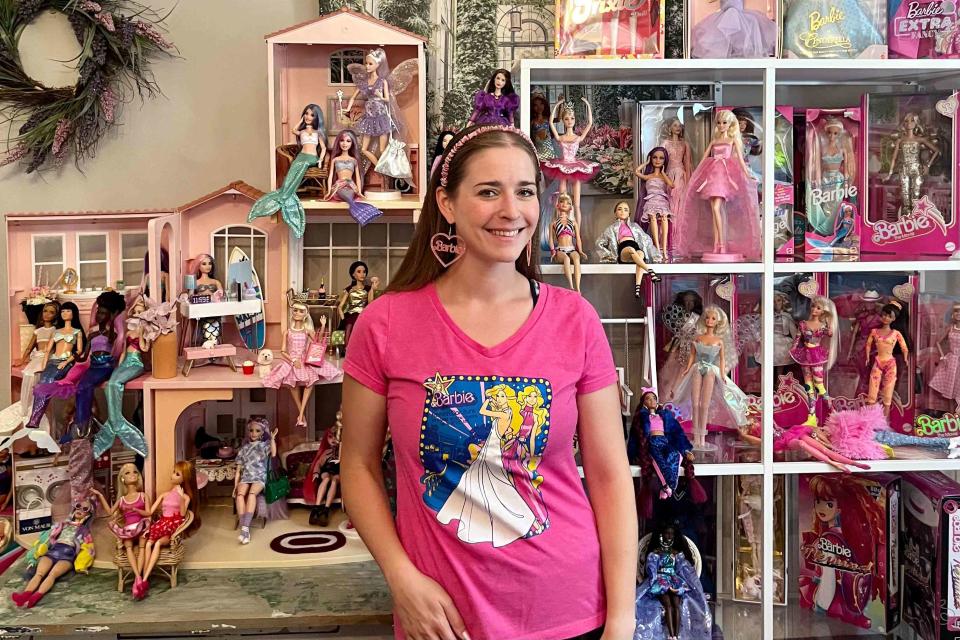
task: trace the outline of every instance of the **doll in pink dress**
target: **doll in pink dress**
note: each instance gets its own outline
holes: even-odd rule
[[[749,177],[749,171],[743,159],[743,145],[738,121],[732,111],[722,110],[717,113],[713,139],[705,151],[703,159],[691,176],[683,206],[679,212],[674,233],[676,254],[688,259],[699,258],[709,261],[756,260],[760,256],[761,240],[759,225],[759,208],[756,185]],[[737,230],[728,238],[727,232],[730,227]]]
[[[143,488],[143,477],[134,463],[126,463],[121,466],[116,477],[117,498],[112,507],[103,495],[95,489],[90,490],[98,499],[107,515],[112,516],[119,511],[123,517],[123,526],[111,521],[108,525],[115,537],[123,543],[127,559],[135,577],[135,584],[140,582],[144,560],[144,551],[146,540],[142,535],[147,529],[150,523],[149,513],[147,509],[148,500]]]
[[[837,314],[835,305],[830,299],[820,296],[813,296],[811,302],[809,317],[799,322],[797,334],[789,355],[801,368],[808,399],[809,416],[805,424],[812,427],[817,425],[816,404],[818,398],[826,396],[825,379],[826,374],[836,361],[837,349]]]
[[[930,387],[946,398],[957,404],[957,411],[960,412],[960,303],[954,303],[951,312],[951,326],[940,338],[937,342],[937,348],[940,355],[940,359],[930,383]],[[942,343],[944,339],[948,340],[948,351],[944,354]]]
[[[282,357],[263,380],[264,387],[278,389],[282,386],[288,387],[298,410],[297,426],[306,427],[305,412],[314,386],[322,379],[328,380],[334,378],[341,372],[331,364],[324,361],[322,365],[314,366],[307,363],[308,349],[316,338],[313,322],[306,305],[302,302],[294,300],[290,305],[290,315],[289,328],[284,332],[283,339],[284,347],[280,353]],[[326,318],[321,316],[321,332],[325,330]],[[325,335],[319,344],[324,351],[326,343]]]
[[[637,214],[637,221],[642,224],[647,224],[654,244],[660,253],[662,261],[667,261],[668,245],[669,224],[674,214],[671,204],[672,191],[675,185],[666,171],[670,156],[664,147],[655,147],[648,153],[646,162],[635,170],[639,198]]]
[[[691,171],[692,159],[692,151],[689,144],[685,139],[685,128],[679,119],[675,117],[668,123],[666,131],[667,137],[661,140],[660,145],[667,151],[667,161],[666,174],[674,184],[670,194],[670,211],[676,213],[681,209]]]
[[[769,57],[774,56],[778,34],[777,24],[767,15],[760,11],[744,8],[744,0],[720,0],[719,10],[711,13],[699,21],[691,30],[691,58],[716,58],[720,59]]]
[[[550,129],[553,136],[559,142],[561,157],[541,161],[541,170],[546,177],[559,182],[558,189],[560,193],[566,193],[569,181],[574,205],[574,216],[578,227],[581,226],[581,210],[580,203],[581,183],[591,181],[601,169],[599,163],[577,159],[577,153],[580,145],[589,133],[593,125],[592,108],[586,98],[580,98],[586,106],[587,124],[580,134],[575,133],[576,118],[572,103],[564,103],[561,96],[550,117]],[[562,135],[557,132],[554,122],[559,116],[565,127]]]

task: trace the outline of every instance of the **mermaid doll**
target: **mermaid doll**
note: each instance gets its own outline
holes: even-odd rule
[[[695,24],[691,31],[691,58],[757,58],[774,56],[778,35],[777,23],[763,12],[744,8],[744,0],[720,0],[719,10],[711,13]],[[773,12],[769,1],[767,10]],[[707,0],[712,3],[717,0]]]
[[[298,139],[299,151],[288,170],[281,187],[259,198],[253,205],[246,221],[251,222],[257,218],[269,216],[279,210],[284,220],[296,238],[301,238],[305,230],[306,216],[302,203],[297,195],[297,191],[306,172],[309,168],[322,165],[326,151],[326,134],[324,130],[323,113],[317,104],[309,104],[303,109],[298,126],[290,132]]]
[[[708,450],[714,447],[705,443],[709,423],[738,428],[748,425],[747,413],[748,405],[747,396],[728,376],[729,366],[736,362],[737,358],[726,313],[715,305],[707,305],[698,321],[697,333],[686,367],[672,393],[675,407],[684,415],[691,416],[693,427],[693,443],[697,450]]]
[[[37,429],[53,396],[49,393],[39,393],[39,388],[43,385],[55,382],[64,378],[85,351],[86,336],[79,318],[79,310],[73,302],[66,302],[61,307],[53,338],[48,342],[42,365],[42,370],[34,395],[31,413],[26,424],[27,429]]]
[[[22,379],[20,391],[20,406],[25,410],[32,406],[33,390],[36,382],[37,374],[43,370],[42,365],[45,351],[56,329],[56,321],[59,315],[59,306],[57,302],[52,301],[44,304],[30,339],[20,360],[13,365],[22,367]]]
[[[956,406],[955,411],[960,413],[960,303],[955,302],[951,308],[950,328],[937,340],[936,344],[940,359],[935,372],[930,381],[930,387],[946,398],[954,402]],[[945,338],[948,342],[948,351],[945,353],[941,345]]]
[[[730,110],[719,110],[716,115],[713,137],[704,153],[704,157],[691,177],[682,208],[677,213],[674,235],[676,239],[674,253],[688,259],[702,258],[709,261],[755,259],[760,256],[761,238],[759,227],[759,207],[756,184],[752,180],[743,158],[743,146],[739,124],[735,115]],[[732,228],[738,231],[728,238],[727,231]]]
[[[551,159],[555,157],[555,151],[550,128],[550,105],[543,93],[535,93],[531,96],[530,113],[530,133],[536,149],[538,158],[542,161]]]
[[[146,299],[141,295],[136,298],[129,309],[127,323],[124,348],[117,365],[106,385],[105,394],[107,402],[107,420],[100,425],[94,439],[93,457],[98,458],[112,447],[118,437],[125,446],[144,458],[148,457],[148,447],[142,431],[128,421],[123,415],[123,395],[126,384],[141,375],[144,370],[142,354],[149,350],[150,342],[147,338],[148,327],[140,316],[147,308]]]
[[[344,130],[337,135],[330,154],[338,154],[331,157],[331,169],[328,174],[326,200],[339,200],[347,203],[351,215],[362,227],[382,214],[382,210],[371,204],[359,201],[363,196],[363,178],[358,144],[354,131]]]
[[[476,124],[500,124],[513,127],[515,123],[515,113],[519,107],[520,100],[512,85],[511,73],[505,69],[496,69],[487,82],[484,89],[474,95],[474,109],[467,121],[466,127],[468,128]]]
[[[900,300],[894,300],[883,306],[880,312],[882,328],[872,330],[867,340],[865,348],[865,360],[868,365],[871,359],[872,347],[876,345],[876,353],[870,373],[866,404],[871,405],[877,403],[879,398],[882,402],[885,416],[889,416],[898,373],[897,361],[894,355],[895,348],[899,346],[904,362],[909,361],[909,350],[906,340],[900,330],[894,327],[895,323],[906,331],[905,310]]]
[[[900,131],[895,143],[886,180],[890,180],[899,163],[899,175],[901,203],[899,213],[901,217],[909,215],[913,212],[915,203],[920,200],[923,183],[931,167],[940,155],[942,151],[925,136],[918,114],[910,112],[904,116]],[[925,163],[922,159],[924,149],[928,152],[929,157]]]
[[[115,503],[111,506],[102,494],[94,488],[90,490],[98,499],[107,516],[112,516],[119,511],[123,517],[123,526],[111,521],[108,526],[114,535],[124,546],[126,556],[135,577],[135,583],[140,581],[144,557],[145,539],[142,535],[150,524],[150,513],[146,510],[149,501],[143,487],[143,477],[134,463],[124,463],[118,471],[115,483],[117,493]]]
[[[826,121],[821,135],[814,124],[808,128],[808,141],[813,157],[819,157],[819,162],[811,162],[808,167],[807,184],[808,222],[815,232],[821,236],[829,237],[836,231],[839,208],[846,198],[847,187],[854,184],[856,180],[857,163],[852,140],[841,120],[830,116]],[[842,192],[843,197],[832,197]]]
[[[678,212],[682,206],[691,170],[692,160],[692,151],[689,144],[685,139],[685,127],[679,119],[675,117],[668,122],[665,136],[660,142],[660,146],[666,150],[667,161],[666,174],[673,183],[670,193],[670,200],[669,211]],[[668,246],[666,231],[662,235],[664,239],[662,243],[664,247]]]
[[[673,215],[670,198],[675,184],[666,171],[669,161],[669,154],[664,147],[655,147],[648,153],[646,162],[634,171],[638,179],[639,202],[637,222],[648,225],[653,242],[660,254],[662,259],[666,260],[668,249],[669,222]]]
[[[571,192],[573,200],[575,219],[579,227],[582,223],[580,201],[581,183],[588,182],[596,176],[600,169],[600,164],[577,159],[577,153],[581,144],[589,133],[593,125],[592,107],[584,96],[580,98],[586,106],[587,120],[586,126],[580,134],[575,133],[576,117],[572,103],[564,103],[562,99],[557,103],[551,115],[550,130],[553,136],[559,143],[561,154],[560,158],[541,161],[541,170],[546,177],[558,181],[559,193],[567,193],[568,183],[572,183]],[[565,130],[562,135],[557,132],[554,122],[559,112]]]
[[[649,273],[652,281],[656,283],[661,281],[661,277],[647,265],[646,260],[661,261],[661,255],[651,239],[638,224],[630,220],[631,205],[624,200],[615,205],[615,220],[604,231],[597,242],[597,248],[602,262],[612,262],[635,265],[635,297],[640,299],[643,274]]]
[[[825,384],[825,376],[836,361],[837,347],[837,312],[834,303],[826,297],[813,295],[808,318],[800,321],[797,334],[790,352],[791,358],[800,366],[808,399],[808,419],[804,424],[815,428],[818,423],[816,410],[817,400],[827,395]]]

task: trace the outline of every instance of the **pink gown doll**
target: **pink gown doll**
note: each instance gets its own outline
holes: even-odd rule
[[[681,209],[691,171],[692,159],[692,151],[689,144],[685,139],[685,127],[678,118],[673,118],[669,123],[666,131],[667,135],[659,144],[667,151],[667,163],[666,174],[673,183],[670,195],[670,211],[676,213]]]
[[[575,133],[576,117],[572,103],[564,103],[562,97],[555,106],[550,119],[550,131],[559,144],[561,157],[541,161],[541,170],[546,178],[558,181],[558,189],[560,193],[567,193],[568,183],[570,183],[574,209],[574,215],[577,225],[581,226],[581,211],[580,202],[581,184],[592,180],[600,170],[600,165],[595,162],[580,160],[576,157],[580,146],[593,127],[592,108],[586,98],[580,98],[586,106],[587,118],[587,125],[580,134]],[[559,117],[565,127],[562,135],[557,132],[554,122]]]
[[[675,242],[674,253],[686,259],[701,259],[705,261],[759,260],[761,245],[761,237],[759,227],[759,207],[756,184],[749,177],[749,171],[743,159],[743,146],[738,120],[731,110],[720,110],[716,115],[716,123],[712,140],[705,151],[703,159],[691,176],[682,208],[679,212],[674,232]],[[728,230],[732,228],[737,232],[728,236]]]
[[[671,207],[672,191],[675,186],[666,169],[669,163],[668,151],[662,147],[655,147],[648,153],[646,162],[635,170],[639,195],[637,214],[637,221],[648,226],[654,245],[658,250],[662,261],[667,261],[670,221],[674,215],[674,211]]]
[[[744,8],[744,0],[720,0],[719,10],[711,13],[699,21],[691,30],[691,58],[716,58],[721,59],[770,57],[774,55],[778,36],[777,24],[769,17],[762,12]]]
[[[940,359],[930,383],[931,388],[955,403],[957,407],[956,411],[960,413],[960,303],[954,303],[951,312],[951,326],[940,338],[937,342],[937,349],[940,355]],[[942,345],[945,338],[948,342],[948,351],[944,352]]]

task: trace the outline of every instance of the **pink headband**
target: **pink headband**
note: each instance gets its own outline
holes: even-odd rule
[[[651,393],[655,395],[657,395],[656,389],[652,387],[642,387],[641,390],[641,396],[647,393]]]
[[[447,187],[449,169],[452,159],[455,155],[466,143],[480,135],[494,131],[501,131],[513,133],[521,137],[530,147],[535,152],[535,147],[532,141],[527,134],[522,131],[511,126],[495,124],[497,125],[483,125],[479,126],[459,139],[444,155],[440,171],[440,187]]]

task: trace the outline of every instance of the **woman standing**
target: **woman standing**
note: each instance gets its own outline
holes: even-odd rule
[[[634,496],[620,427],[617,379],[609,346],[595,310],[575,292],[539,283],[536,264],[540,177],[534,144],[517,130],[500,125],[478,125],[452,139],[435,174],[411,246],[386,295],[371,303],[358,318],[344,367],[342,493],[352,521],[383,570],[395,601],[396,637],[413,639],[508,638],[625,640],[633,637],[637,537]],[[389,422],[397,458],[398,510],[395,524],[383,485],[381,453]],[[589,499],[579,478],[572,448],[575,431],[579,438]],[[505,478],[513,482],[489,499],[494,483]]]

